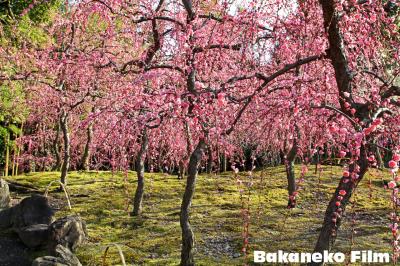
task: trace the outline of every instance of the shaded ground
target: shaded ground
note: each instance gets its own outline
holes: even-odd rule
[[[29,256],[27,248],[15,238],[6,236],[0,236],[0,265],[3,266],[31,266],[32,262]]]
[[[229,172],[218,176],[199,176],[191,214],[191,221],[196,237],[196,265],[242,265],[246,262],[252,265],[252,250],[263,250],[269,252],[275,252],[280,249],[287,251],[302,252],[311,252],[318,235],[326,205],[334,190],[341,172],[340,168],[326,166],[319,177],[313,174],[312,168],[306,176],[298,200],[298,208],[291,210],[285,208],[287,203],[285,171],[283,167],[269,168],[262,172],[258,172],[251,178],[244,175],[240,178],[244,184],[238,187],[236,178]],[[130,206],[136,183],[135,173],[131,172],[127,175],[104,172],[88,172],[82,173],[72,172],[69,177],[69,188],[72,199],[73,212],[81,215],[88,222],[89,242],[77,252],[83,265],[102,265],[102,257],[107,246],[115,243],[122,247],[127,263],[138,265],[178,265],[180,256],[180,243],[179,210],[185,182],[174,177],[162,174],[146,174],[146,192],[144,200],[144,215],[140,218],[129,217]],[[353,207],[349,206],[346,218],[334,249],[346,253],[352,250],[371,250],[385,252],[391,252],[389,223],[390,199],[389,191],[383,189],[380,173],[374,172],[368,174],[355,194]],[[59,173],[34,173],[23,176],[14,177],[16,181],[32,184],[44,191],[49,182],[58,178]],[[243,241],[242,235],[243,223],[240,206],[249,207],[251,218],[249,228],[249,246],[247,259],[242,253]],[[57,192],[55,183],[50,192],[55,208],[60,208],[57,217],[72,213],[65,208],[66,204],[63,193]],[[120,265],[120,260],[117,250],[114,246],[108,253],[105,265]],[[251,190],[245,185],[252,181]],[[372,184],[368,187],[369,178]]]

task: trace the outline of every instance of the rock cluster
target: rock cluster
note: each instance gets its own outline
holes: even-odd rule
[[[37,266],[81,266],[81,264],[73,252],[83,243],[87,236],[86,225],[84,221],[78,216],[74,215],[64,217],[54,221],[54,212],[50,206],[47,198],[40,195],[33,195],[24,199],[17,205],[10,207],[10,196],[8,186],[6,182],[0,179],[0,230],[10,229],[17,234],[19,238],[26,247],[33,249],[47,249],[50,255],[35,259],[32,265]]]
[[[9,208],[10,206],[10,196],[9,187],[7,183],[2,179],[0,177],[0,210]]]

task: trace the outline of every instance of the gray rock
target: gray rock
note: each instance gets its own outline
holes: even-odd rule
[[[31,248],[35,248],[46,245],[48,243],[49,237],[49,226],[46,224],[35,224],[37,225],[33,225],[21,228],[17,230],[17,233],[22,242],[28,247]]]
[[[84,221],[80,217],[75,215],[70,215],[72,216],[67,216],[57,220],[49,226],[50,244],[49,242],[50,248],[58,246],[56,245],[61,245],[73,251],[85,241],[87,234],[86,225]]]
[[[39,195],[32,195],[32,196],[25,198],[18,204],[11,208],[12,212],[12,220],[11,218],[12,227],[17,230],[29,226],[39,224],[50,224],[53,222],[54,218],[53,219],[54,212],[50,206],[47,198],[43,196]]]
[[[34,260],[32,264],[32,266],[69,266],[69,265],[62,262],[64,261],[60,258],[58,258],[50,256],[43,256],[45,257],[40,257]]]
[[[39,195],[34,195],[24,199],[18,204],[10,208],[0,211],[0,229],[4,229],[13,228],[17,233],[24,228],[34,225],[40,224],[44,224],[48,225],[54,220],[53,217],[54,212],[49,205],[47,198]]]
[[[82,266],[82,265],[77,257],[67,248],[61,245],[57,245],[55,249],[56,256],[50,256],[40,257],[34,260],[32,264],[32,266]]]
[[[11,227],[12,225],[12,208],[8,208],[10,209],[0,210],[0,229],[6,229]]]
[[[7,182],[0,178],[0,210],[9,208],[10,206],[10,196],[9,187],[7,183]]]

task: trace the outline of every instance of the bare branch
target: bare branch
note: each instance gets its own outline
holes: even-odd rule
[[[155,19],[156,20],[162,20],[172,22],[177,24],[182,28],[184,28],[184,24],[181,22],[170,17],[162,16],[155,16],[153,17],[142,17],[138,19],[133,21],[134,23],[138,24],[144,22],[151,21]]]
[[[229,135],[233,130],[236,125],[254,97],[259,93],[262,92],[267,85],[276,78],[288,72],[293,69],[300,66],[323,58],[323,55],[317,55],[304,58],[299,60],[294,63],[285,65],[284,67],[275,72],[269,76],[265,76],[264,74],[258,73],[254,76],[264,81],[251,95],[245,97],[240,100],[241,101],[245,100],[245,103],[239,111],[230,128],[223,133],[223,135]],[[278,87],[266,92],[269,94],[278,90],[279,90],[285,87]],[[242,79],[246,79],[249,77],[243,76]]]
[[[371,116],[371,120],[375,120],[377,118],[382,114],[384,113],[388,113],[392,114],[392,111],[388,108],[380,108]]]
[[[224,22],[232,22],[234,21],[233,18],[229,18],[229,17],[224,19],[216,16],[214,14],[210,13],[209,14],[205,14],[199,15],[199,18],[210,19],[221,23]],[[268,31],[272,32],[273,30],[264,26],[260,25],[257,25],[257,28]],[[241,21],[240,24],[243,25],[250,25],[248,24],[250,23]]]
[[[182,2],[186,11],[187,11],[188,15],[191,21],[192,19],[193,21],[193,19],[195,15],[194,10],[193,12],[192,1],[190,0],[182,0]]]
[[[359,129],[360,127],[356,121],[355,121],[348,115],[342,111],[340,109],[333,106],[329,104],[326,103],[319,106],[316,106],[312,105],[311,108],[317,108],[328,109],[336,112],[342,115],[348,119],[353,125],[355,128]]]
[[[256,76],[258,78],[268,83],[278,77],[297,67],[320,59],[323,58],[323,55],[315,55],[313,56],[312,56],[305,58],[299,60],[294,63],[285,65],[285,66],[276,72],[269,76],[265,76],[265,75],[261,73],[257,73]]]
[[[376,73],[372,71],[370,71],[366,69],[367,70],[363,70],[362,72],[370,75],[376,78],[380,81],[386,86],[389,86],[389,83],[384,79]]]
[[[384,99],[391,98],[389,97],[396,96],[400,96],[400,87],[398,86],[393,85],[389,87],[388,90],[387,90],[381,94],[381,98]]]
[[[155,69],[168,69],[175,70],[183,74],[184,74],[184,69],[183,71],[180,67],[176,66],[160,64],[161,65],[156,65],[150,66],[145,68],[145,71],[147,71]]]
[[[240,50],[242,46],[241,44],[227,45],[213,44],[215,45],[209,45],[205,47],[195,47],[193,50],[194,53],[198,53],[202,52],[206,50],[215,49],[225,49],[238,51]]]
[[[164,2],[164,0],[160,0],[158,5],[155,11],[156,12],[157,12],[161,9]]]

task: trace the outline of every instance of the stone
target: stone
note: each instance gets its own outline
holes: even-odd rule
[[[0,210],[6,209],[10,207],[10,200],[11,202],[9,188],[7,182],[0,178]]]
[[[32,264],[32,266],[70,266],[67,264],[63,263],[64,261],[60,258],[58,258],[50,256],[43,256],[45,257],[40,257],[35,259]]]
[[[12,225],[12,208],[8,208],[10,209],[0,210],[0,229],[6,229],[11,227]]]
[[[47,198],[43,196],[39,195],[32,195],[32,196],[25,198],[18,204],[11,208],[12,212],[12,220],[11,218],[12,227],[16,230],[29,226],[39,224],[45,224],[49,225],[53,222],[54,218],[53,219],[54,212],[50,206]]]
[[[45,224],[37,224],[17,229],[16,231],[18,235],[21,240],[27,247],[32,248],[36,248],[41,246],[45,246],[48,242],[49,238],[49,225]]]
[[[86,225],[84,221],[80,217],[75,215],[70,215],[72,216],[67,216],[57,220],[49,226],[50,244],[49,242],[50,248],[59,245],[61,245],[73,251],[85,241],[87,234]]]
[[[67,248],[61,245],[57,245],[55,249],[55,255],[57,256],[48,256],[40,257],[34,260],[32,264],[32,266],[82,266],[82,265],[77,257]]]
[[[54,218],[53,219],[54,212],[49,205],[47,198],[40,195],[33,195],[24,199],[18,204],[8,209],[0,210],[0,229],[7,229],[12,227],[16,231],[25,227],[37,224],[45,224],[49,225],[53,222]]]

